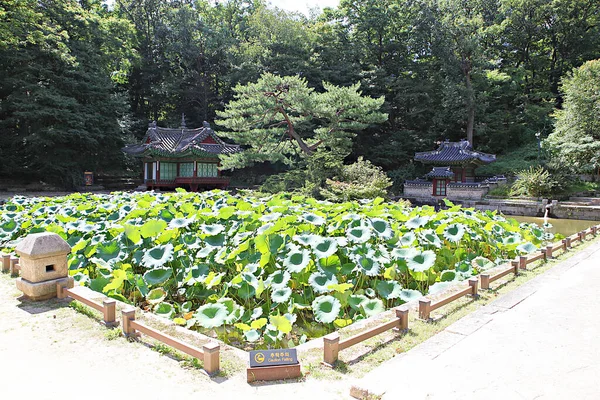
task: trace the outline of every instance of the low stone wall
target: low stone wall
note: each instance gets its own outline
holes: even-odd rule
[[[447,198],[450,200],[480,200],[487,194],[489,190],[489,186],[485,185],[472,185],[467,186],[458,184],[449,184],[447,187]]]

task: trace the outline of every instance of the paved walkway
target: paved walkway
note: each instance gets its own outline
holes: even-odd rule
[[[408,352],[385,363],[353,385],[352,394],[356,396],[367,394],[383,395],[383,399],[529,399],[600,399],[600,242],[595,244],[510,293],[450,326],[446,330]]]

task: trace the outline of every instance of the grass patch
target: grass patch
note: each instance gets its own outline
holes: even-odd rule
[[[102,318],[98,312],[83,304],[77,301],[72,301],[69,303],[69,307],[79,313],[97,321],[103,320],[102,319]]]
[[[122,332],[120,328],[116,327],[115,328],[109,329],[104,332],[105,339],[111,341],[119,338],[122,336]]]

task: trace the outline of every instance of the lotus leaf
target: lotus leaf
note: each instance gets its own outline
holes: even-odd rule
[[[336,276],[320,272],[315,272],[309,276],[308,282],[313,289],[317,293],[325,293],[330,291],[329,286],[338,283]]]
[[[169,244],[156,246],[155,247],[144,250],[142,260],[142,265],[148,268],[156,268],[162,266],[173,259],[173,251],[174,249],[172,244],[168,243]]]
[[[220,303],[211,303],[200,306],[194,315],[199,325],[205,328],[215,328],[220,326],[224,324],[228,314],[226,306]]]
[[[365,226],[362,226],[348,229],[346,233],[346,237],[349,241],[357,243],[364,243],[368,241],[371,237],[371,233],[370,229]]]
[[[399,297],[402,287],[395,281],[389,280],[391,281],[379,281],[376,286],[377,291],[380,295],[382,297],[386,299],[394,299]]]
[[[435,264],[436,256],[434,252],[430,250],[426,250],[415,255],[408,259],[407,260],[407,265],[410,270],[417,272],[423,272],[428,270]]]
[[[411,289],[402,289],[399,296],[401,300],[405,301],[403,302],[408,302],[421,298],[422,296],[421,292]]]
[[[361,306],[363,312],[364,312],[365,316],[370,317],[378,314],[386,310],[385,309],[383,302],[379,299],[375,298],[376,299],[369,299],[362,303]]]
[[[172,270],[167,268],[158,268],[149,271],[144,274],[144,280],[150,285],[157,285],[161,284],[165,282],[170,278],[172,274]]]
[[[326,323],[331,323],[336,320],[340,312],[341,308],[341,304],[339,300],[334,297],[329,295],[317,297],[312,303],[312,308],[315,319],[317,322]]]
[[[321,238],[315,239],[312,243],[312,248],[315,255],[316,259],[326,258],[336,253],[338,246],[336,240],[332,238]]]
[[[308,266],[311,260],[310,254],[307,250],[303,249],[304,250],[291,251],[286,257],[283,262],[283,266],[291,273],[298,273]]]
[[[444,237],[448,241],[456,243],[460,241],[462,238],[465,232],[465,226],[461,224],[452,224],[447,226],[443,233]]]

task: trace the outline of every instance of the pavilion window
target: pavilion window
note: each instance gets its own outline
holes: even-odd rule
[[[150,180],[155,179],[154,164],[153,162],[146,162],[145,165],[145,174],[144,179],[146,180]]]
[[[175,163],[161,162],[160,167],[161,169],[160,174],[161,180],[175,180],[175,179],[177,175],[177,163]]]
[[[194,167],[194,163],[192,162],[186,162],[184,163],[180,163],[179,166],[179,176],[182,177],[193,177]]]
[[[217,164],[211,163],[198,163],[198,170],[197,172],[199,177],[217,177],[218,175],[218,169]]]
[[[434,191],[433,195],[438,196],[446,196],[447,193],[446,190],[447,183],[445,179],[437,179],[433,181],[434,185]]]

